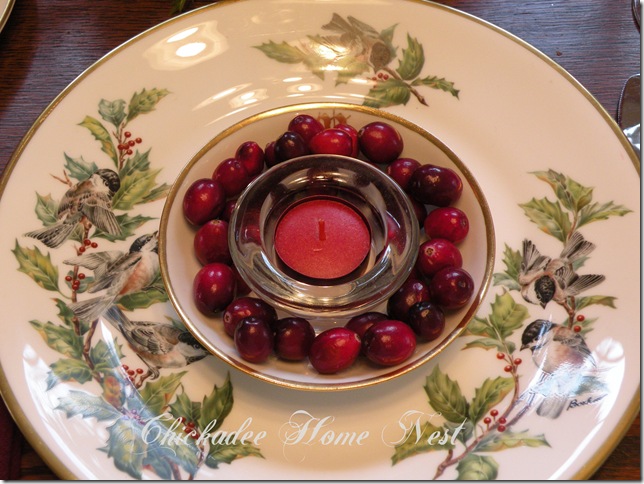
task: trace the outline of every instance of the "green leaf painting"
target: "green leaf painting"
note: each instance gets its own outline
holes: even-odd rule
[[[43,226],[25,235],[36,245],[24,245],[17,239],[13,251],[18,270],[42,290],[53,292],[58,321],[31,320],[30,325],[58,357],[50,364],[45,384],[48,390],[67,384],[55,408],[69,418],[83,418],[103,427],[105,440],[95,448],[104,452],[117,470],[132,478],[194,479],[203,466],[216,468],[221,464],[230,464],[242,457],[263,457],[259,448],[252,444],[235,442],[229,443],[200,439],[201,433],[225,429],[226,419],[233,409],[233,386],[229,377],[202,397],[193,398],[184,390],[185,366],[206,356],[206,351],[198,352],[177,371],[175,363],[162,374],[163,365],[148,359],[160,345],[175,344],[179,334],[188,332],[178,320],[155,322],[128,321],[126,313],[168,302],[168,297],[161,279],[155,245],[149,257],[151,274],[146,283],[134,290],[123,290],[107,312],[122,315],[123,320],[108,320],[117,331],[114,339],[98,336],[99,317],[81,317],[83,305],[98,304],[113,289],[106,275],[118,270],[127,271],[129,266],[117,266],[118,261],[131,260],[138,264],[137,253],[125,251],[111,244],[156,240],[156,230],[148,227],[157,220],[140,212],[144,205],[166,198],[170,186],[162,180],[163,170],[155,167],[153,151],[137,133],[145,115],[155,112],[160,102],[171,93],[167,89],[145,88],[131,95],[130,101],[100,99],[95,114],[85,115],[79,125],[97,142],[104,159],[91,160],[81,155],[61,154],[61,171],[50,174],[55,186],[48,195],[35,193],[34,219]],[[109,213],[114,225],[101,225],[91,218],[94,212],[78,210],[77,200],[89,198],[91,206]],[[158,335],[173,334],[167,342],[153,340],[154,327],[163,328]],[[123,324],[144,325],[127,330]],[[41,244],[52,250],[43,252]]]
[[[616,307],[617,297],[587,293],[604,281],[603,275],[580,273],[595,248],[594,244],[584,238],[578,229],[589,223],[627,215],[631,210],[613,202],[595,202],[593,189],[559,172],[548,170],[533,173],[537,180],[547,183],[554,195],[519,204],[526,216],[539,230],[563,244],[560,253],[549,256],[540,252],[535,242],[526,237],[520,250],[505,244],[501,261],[504,270],[493,273],[493,284],[502,290],[494,296],[486,317],[477,313],[460,336],[466,340],[461,350],[480,351],[482,357],[491,357],[490,372],[497,371],[484,379],[473,391],[464,392],[458,381],[435,365],[424,386],[432,418],[422,424],[422,439],[413,438],[420,432],[410,429],[405,441],[396,447],[391,458],[393,464],[429,452],[443,452],[443,461],[427,477],[439,478],[453,468],[451,477],[460,480],[492,480],[500,478],[502,467],[492,454],[522,448],[550,447],[546,434],[532,432],[524,426],[517,428],[526,416],[535,414],[539,418],[561,418],[567,411],[602,400],[607,395],[608,387],[584,339],[601,320],[591,316],[592,306]],[[456,433],[449,446],[429,445],[427,439],[432,432],[440,433],[442,429]],[[557,355],[560,351],[572,351],[571,361],[550,359],[548,355]],[[548,312],[548,316],[535,317],[530,314],[536,306]],[[549,321],[557,309],[562,311],[559,322]],[[560,345],[569,349],[547,349],[547,345]],[[530,367],[539,377],[530,380]]]
[[[302,64],[314,75],[324,80],[328,73],[334,73],[336,85],[347,84],[354,78],[363,79],[370,86],[362,104],[376,108],[382,108],[399,105],[406,105],[413,98],[423,105],[428,105],[425,95],[421,92],[422,88],[436,89],[449,93],[458,99],[459,93],[453,82],[439,76],[423,74],[426,64],[426,55],[424,47],[417,38],[407,33],[405,45],[401,48],[393,44],[396,25],[388,27],[380,31],[368,24],[352,16],[343,17],[334,12],[331,20],[320,28],[326,33],[315,35],[309,35],[304,41],[294,42],[269,40],[255,47],[268,58],[284,64]]]

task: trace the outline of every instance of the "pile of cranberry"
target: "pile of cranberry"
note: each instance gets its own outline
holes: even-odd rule
[[[463,307],[473,295],[474,286],[472,278],[462,267],[462,255],[457,245],[468,235],[469,223],[466,214],[452,205],[460,198],[463,186],[460,177],[451,169],[401,157],[404,145],[400,133],[390,123],[375,121],[357,129],[343,121],[329,128],[311,115],[301,114],[291,119],[285,132],[262,148],[254,140],[241,143],[233,157],[223,160],[214,170],[212,177],[196,180],[186,191],[183,201],[183,212],[186,219],[198,228],[194,238],[194,251],[202,267],[194,278],[193,294],[196,307],[207,316],[221,314],[225,333],[231,337],[241,358],[252,363],[263,363],[273,354],[285,361],[309,361],[319,373],[331,374],[350,367],[360,355],[377,365],[390,366],[401,364],[415,352],[417,341],[431,341],[439,337],[445,326],[445,312]],[[228,246],[228,225],[237,197],[249,183],[265,169],[287,160],[309,154],[334,154],[355,157],[379,166],[407,193],[426,236],[420,246],[416,264],[410,276],[388,300],[386,313],[372,311],[352,318],[344,325],[325,330],[317,334],[310,322],[300,317],[279,318],[275,309],[261,299],[250,296],[250,290],[233,265]]]

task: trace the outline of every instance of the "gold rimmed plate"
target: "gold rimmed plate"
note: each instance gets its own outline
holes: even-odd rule
[[[532,479],[588,478],[614,448],[639,409],[640,355],[640,256],[639,162],[617,125],[583,87],[544,54],[496,27],[445,6],[415,0],[373,2],[358,0],[316,1],[245,0],[219,2],[163,23],[122,46],[94,65],[59,96],[20,145],[2,179],[0,262],[5,271],[0,281],[5,336],[0,343],[0,391],[22,431],[56,473],[65,478],[92,479],[155,478],[404,480],[442,478],[524,479],[529,467]],[[266,383],[203,351],[176,314],[154,263],[155,240],[167,195],[186,164],[216,136],[246,119],[284,107],[321,103],[339,103],[378,109],[422,128],[454,151],[484,192],[494,224],[496,241],[491,283],[476,314],[461,334],[434,359],[390,381],[344,392],[305,392]],[[585,356],[580,380],[552,379],[542,370],[569,366],[569,361],[551,362],[535,354],[540,335],[553,335],[547,329],[569,334]],[[54,248],[33,235],[62,222],[68,202],[88,189],[94,198],[70,233]],[[125,267],[147,268],[129,283],[104,278],[117,260],[147,263]],[[97,318],[82,310],[97,296],[107,308]]]

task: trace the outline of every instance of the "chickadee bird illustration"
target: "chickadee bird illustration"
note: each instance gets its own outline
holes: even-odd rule
[[[80,320],[92,321],[98,317],[121,296],[138,292],[149,286],[155,279],[159,272],[158,245],[158,232],[156,232],[138,237],[132,244],[126,254],[120,251],[107,251],[92,253],[87,253],[64,261],[65,264],[83,267],[94,271],[94,280],[88,289],[88,293],[96,293],[102,290],[107,290],[101,296],[73,303],[68,306]]]
[[[115,305],[113,305],[103,313],[102,317],[120,331],[130,347],[148,367],[148,373],[141,378],[141,382],[149,377],[154,380],[160,376],[159,370],[163,368],[180,368],[202,359],[210,353],[197,341],[191,333],[170,323],[165,323],[142,321],[132,321]]]
[[[323,29],[333,31],[341,35],[337,37],[319,37],[315,39],[319,42],[326,42],[331,51],[337,51],[340,44],[344,49],[337,54],[346,56],[348,52],[357,57],[362,58],[371,63],[376,72],[388,64],[392,60],[393,56],[389,48],[382,39],[381,34],[369,25],[349,15],[346,20],[336,13],[334,13],[330,22],[322,27]]]
[[[525,301],[534,304],[539,304],[543,309],[551,300],[564,306],[568,297],[575,296],[599,284],[606,278],[602,275],[591,274],[585,275],[578,275],[573,268],[573,263],[588,255],[595,248],[594,244],[585,240],[579,232],[574,232],[566,244],[559,257],[554,259],[541,254],[533,243],[527,239],[523,241],[523,252],[518,281],[521,287],[521,294]]]
[[[526,390],[534,398],[538,393],[543,398],[537,407],[537,415],[556,418],[560,415],[569,399],[592,389],[597,382],[594,378],[597,368],[594,358],[582,335],[566,327],[547,320],[538,319],[528,325],[523,332],[521,340],[521,350],[528,349],[532,352],[532,360],[542,373],[536,383]]]
[[[103,231],[112,235],[118,235],[122,232],[112,209],[112,198],[121,186],[119,175],[115,171],[108,169],[99,169],[85,180],[79,182],[68,190],[60,201],[56,217],[57,221],[52,225],[24,234],[26,236],[38,239],[51,248],[57,248],[70,236],[79,223],[88,229],[92,224]]]

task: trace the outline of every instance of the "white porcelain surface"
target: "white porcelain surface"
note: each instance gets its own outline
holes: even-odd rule
[[[0,31],[2,30],[12,10],[14,4],[14,0],[0,0]]]
[[[247,0],[221,3],[178,17],[132,40],[93,67],[64,92],[6,171],[0,208],[0,258],[4,337],[0,341],[1,391],[22,430],[55,471],[65,478],[100,479],[195,477],[201,479],[432,479],[445,464],[441,478],[556,479],[588,477],[617,443],[639,409],[640,357],[640,254],[639,163],[616,124],[583,87],[540,52],[493,26],[445,7],[418,1],[370,0],[311,1]],[[369,388],[326,395],[278,388],[237,371],[211,356],[181,368],[163,368],[158,379],[145,381],[138,395],[120,381],[119,365],[146,367],[115,330],[100,317],[92,338],[93,354],[83,356],[64,309],[71,292],[64,279],[77,244],[69,240],[54,250],[23,234],[41,228],[46,201],[58,202],[69,187],[58,180],[78,166],[113,167],[108,139],[98,127],[120,107],[144,109],[127,121],[129,130],[143,141],[134,149],[147,154],[148,187],[141,178],[129,189],[157,187],[162,194],[197,151],[222,130],[251,115],[277,107],[304,102],[345,102],[362,104],[372,85],[370,71],[348,83],[338,83],[333,69],[317,76],[303,63],[280,63],[255,47],[267,43],[301,45],[332,33],[322,28],[335,14],[360,20],[358,31],[389,40],[398,50],[388,66],[395,72],[404,56],[424,56],[425,63],[412,79],[444,78],[458,89],[458,97],[419,81],[413,93],[384,109],[423,127],[448,145],[471,171],[488,199],[496,231],[496,284],[491,286],[471,329],[433,361],[393,381]],[[570,233],[564,213],[596,247],[575,267],[579,274],[605,275],[605,281],[579,294],[575,316],[583,314],[583,336],[601,370],[580,398],[570,398],[556,420],[537,414],[532,407],[503,432],[486,430],[485,417],[495,408],[501,417],[519,392],[529,388],[543,391],[529,350],[520,350],[522,330],[534,319],[566,320],[566,309],[552,301],[544,307],[526,302],[513,285],[506,262],[517,263],[524,238],[532,241],[542,254],[557,258],[563,243],[552,235],[559,227]],[[246,446],[226,446],[216,469],[206,457],[210,442],[197,449],[189,438],[173,446],[143,429],[156,412],[192,413],[202,429],[215,418],[228,435],[248,433]],[[135,237],[155,231],[165,201],[161,198],[114,211],[119,216],[139,217],[141,224],[117,242],[98,237],[98,251],[126,251]],[[395,447],[404,427],[427,423],[421,443],[448,418],[455,422],[466,415],[460,431],[452,425],[453,454],[435,439],[430,444]],[[133,319],[159,322],[177,319],[169,302],[158,303],[148,291],[149,306],[130,300],[136,310],[124,312]],[[481,336],[482,326],[492,321],[506,329],[505,350],[523,362],[507,373],[491,339]],[[562,174],[569,191],[556,191],[544,180],[549,170]],[[120,362],[104,359],[114,338],[121,349]],[[140,93],[153,94],[152,110],[130,99]],[[580,219],[571,217],[570,194],[578,204]],[[83,366],[88,359],[103,364],[92,372]],[[585,225],[592,210],[606,215]],[[517,405],[507,417],[512,421],[521,407]]]

